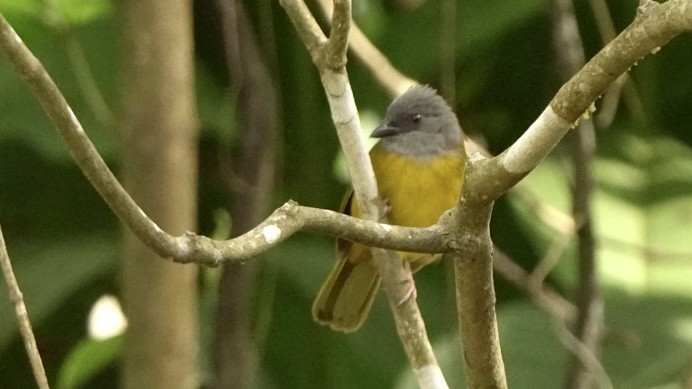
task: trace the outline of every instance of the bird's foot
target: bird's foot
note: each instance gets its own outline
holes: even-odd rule
[[[414,281],[412,277],[411,277],[403,281],[405,284],[405,292],[402,298],[397,302],[397,306],[400,306],[410,299],[417,300],[417,290]]]
[[[380,209],[381,210],[381,214],[379,216],[379,220],[381,221],[388,217],[391,212],[391,207],[389,199],[384,198],[386,199],[382,199],[381,205],[382,205]]]

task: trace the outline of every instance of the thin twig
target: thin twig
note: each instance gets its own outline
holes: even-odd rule
[[[510,194],[517,197],[519,200],[524,202],[541,222],[554,230],[561,235],[572,234],[576,231],[575,222],[572,216],[560,210],[544,201],[531,189],[523,183],[521,183],[510,190]]]
[[[573,196],[573,219],[580,221],[577,230],[579,282],[577,301],[577,317],[574,324],[574,336],[596,361],[600,353],[603,324],[603,304],[600,296],[596,260],[596,239],[593,232],[591,205],[593,189],[593,181],[591,167],[595,151],[595,131],[592,120],[584,120],[567,139],[571,140],[574,171]],[[553,5],[554,41],[561,72],[564,78],[568,78],[584,65],[585,57],[572,0],[554,0]],[[572,362],[567,373],[566,388],[591,388],[595,380],[594,363],[586,364],[581,354],[573,353]],[[604,371],[598,375],[605,375]]]
[[[608,389],[612,389],[613,386],[606,372],[598,358],[590,347],[586,345],[571,333],[569,329],[565,325],[563,321],[558,321],[555,326],[560,340],[580,361],[583,365],[587,366],[589,371],[593,372],[596,384],[598,388]]]
[[[534,268],[530,276],[531,283],[535,285],[541,285],[545,280],[549,274],[555,267],[572,240],[574,234],[560,234],[555,238],[543,257]]]
[[[638,255],[644,257],[648,263],[659,262],[664,262],[668,263],[675,262],[688,262],[692,261],[692,251],[682,251],[670,250],[665,248],[657,247],[653,245],[639,242],[629,241],[613,237],[604,236],[600,238],[602,243],[619,250],[626,250],[632,255]]]
[[[504,252],[495,247],[494,252],[494,270],[500,275],[529,296],[538,305],[554,317],[565,322],[569,323],[573,321],[576,314],[576,308],[573,304],[551,288],[543,284],[537,284],[531,279],[531,275],[515,262],[510,259]]]
[[[14,303],[16,317],[18,321],[21,335],[24,341],[24,345],[30,362],[35,380],[39,388],[44,389],[49,389],[48,382],[34,335],[20,288],[14,274],[2,231],[0,227],[0,265],[8,288],[10,300]]]

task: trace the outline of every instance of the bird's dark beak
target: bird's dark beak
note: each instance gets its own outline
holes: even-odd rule
[[[370,137],[375,138],[382,138],[387,137],[398,134],[401,130],[399,128],[388,123],[384,122],[377,127],[371,134]]]

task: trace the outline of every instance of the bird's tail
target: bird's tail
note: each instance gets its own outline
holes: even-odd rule
[[[330,326],[334,330],[346,332],[351,332],[356,330],[362,325],[370,310],[380,284],[380,277],[377,269],[371,261],[351,262],[346,255],[338,260],[327,279],[321,288],[312,306],[312,311],[314,319],[321,324]]]

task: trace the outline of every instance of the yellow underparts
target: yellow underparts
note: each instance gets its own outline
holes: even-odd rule
[[[380,197],[387,202],[389,210],[387,217],[388,222],[393,225],[416,227],[427,227],[435,224],[443,212],[455,206],[462,188],[465,163],[465,155],[463,149],[438,156],[422,158],[387,152],[377,145],[371,150],[370,155],[378,185]],[[423,262],[415,264],[417,268],[435,259],[429,254],[409,253],[401,253],[404,259],[413,262]],[[348,259],[358,261],[371,256],[364,252],[365,247],[352,247]],[[361,217],[361,211],[354,197],[351,204],[350,214],[356,217]]]

